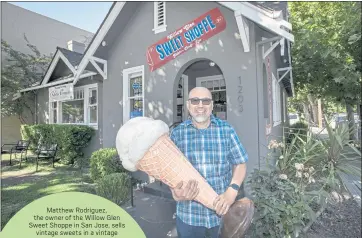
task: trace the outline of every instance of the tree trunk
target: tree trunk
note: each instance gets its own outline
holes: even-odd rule
[[[308,123],[309,125],[310,121],[310,115],[308,105],[309,107],[308,103],[304,102],[303,103],[303,109],[305,117],[305,119],[306,123]]]
[[[346,102],[346,107],[348,123],[349,128],[350,132],[350,140],[354,140],[356,139],[355,136],[355,127],[354,129],[355,125],[354,116],[352,105],[347,101]]]
[[[322,103],[320,97],[318,100],[318,122],[319,128],[322,128],[323,127],[322,118]]]
[[[314,124],[317,124],[318,122],[318,104],[317,106],[316,101],[314,97],[310,94],[308,94],[307,97],[309,102],[311,106],[312,117],[311,118]]]

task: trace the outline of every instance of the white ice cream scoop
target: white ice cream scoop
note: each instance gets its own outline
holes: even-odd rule
[[[140,160],[148,150],[156,141],[160,136],[169,132],[169,128],[166,123],[160,120],[155,120],[151,118],[145,117],[135,117],[126,122],[119,130],[116,137],[116,148],[123,166],[126,169],[133,172],[137,170],[136,165],[138,160]]]

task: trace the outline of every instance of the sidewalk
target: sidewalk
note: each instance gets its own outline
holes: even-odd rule
[[[151,195],[140,190],[134,190],[134,207],[129,206],[129,207],[124,208],[133,218],[137,222],[144,232],[147,238],[174,238],[178,237],[176,230],[175,216],[174,215],[176,211],[176,204],[174,200],[158,196]]]

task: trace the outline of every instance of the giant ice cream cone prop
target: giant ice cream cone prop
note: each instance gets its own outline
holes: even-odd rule
[[[181,151],[176,147],[167,134],[163,134],[154,144],[137,164],[136,167],[166,184],[172,188],[176,187],[179,182],[183,181],[185,186],[189,180],[193,179],[198,182],[198,187],[200,190],[195,200],[201,203],[207,207],[213,210],[213,201],[218,195],[207,182],[191,164],[185,157]]]
[[[116,147],[124,168],[130,171],[135,171],[140,170],[168,185],[169,187],[174,188],[178,183],[182,181],[184,186],[192,179],[198,181],[199,192],[195,200],[199,202],[210,209],[215,210],[213,206],[214,201],[218,195],[207,182],[185,157],[168,136],[169,128],[164,122],[145,117],[137,117],[130,120],[119,129],[116,139]],[[235,202],[230,208],[228,212],[222,219],[222,224],[220,227],[220,234],[221,238],[239,238],[244,235],[251,222],[254,211],[253,202],[245,197]]]
[[[168,133],[168,126],[161,121],[143,117],[130,120],[118,131],[116,142],[118,152],[122,161],[123,166],[130,171],[140,170],[168,185],[169,187],[174,188],[181,180],[185,186],[188,181],[193,179],[198,182],[199,192],[195,200],[207,207],[213,210],[213,204],[214,200],[218,195],[200,174],[185,157],[183,154],[170,139]]]

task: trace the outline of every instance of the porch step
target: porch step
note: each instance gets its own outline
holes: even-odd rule
[[[143,189],[144,192],[152,195],[161,197],[171,199],[173,199],[171,191],[168,186],[158,181],[156,181],[145,186]]]

